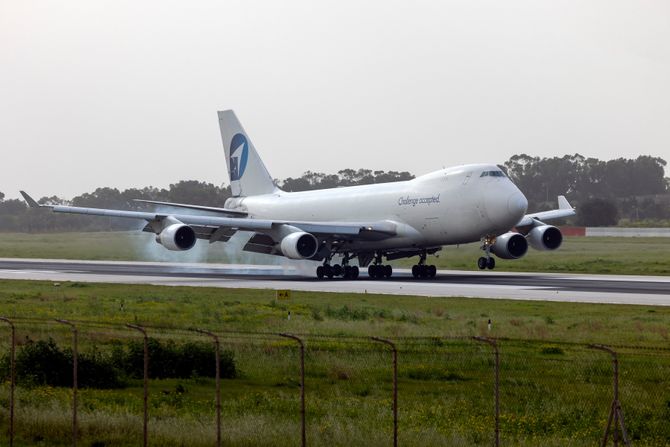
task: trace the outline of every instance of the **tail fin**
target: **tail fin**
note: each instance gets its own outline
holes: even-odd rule
[[[272,193],[278,189],[249,138],[232,110],[218,112],[219,123],[231,184],[232,196],[248,196]]]

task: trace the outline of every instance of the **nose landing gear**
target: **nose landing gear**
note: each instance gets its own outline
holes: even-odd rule
[[[477,264],[479,269],[482,270],[486,269],[493,270],[495,267],[495,259],[491,255],[490,251],[491,247],[495,242],[495,237],[491,236],[487,236],[482,239],[482,246],[480,247],[485,253],[485,257],[479,257]]]

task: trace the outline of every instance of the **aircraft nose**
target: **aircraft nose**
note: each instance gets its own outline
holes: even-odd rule
[[[511,216],[518,216],[519,221],[525,214],[527,210],[528,202],[525,196],[518,189],[510,195],[507,202],[508,210]]]
[[[513,185],[513,189],[502,187],[495,191],[491,191],[485,195],[485,206],[488,219],[500,230],[506,230],[514,226],[523,216],[527,209],[528,203],[526,197]]]

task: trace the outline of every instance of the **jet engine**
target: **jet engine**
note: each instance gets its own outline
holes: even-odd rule
[[[313,257],[317,253],[318,247],[318,241],[316,237],[309,233],[303,232],[293,232],[284,237],[281,241],[280,245],[281,251],[287,258],[294,259],[308,259]]]
[[[554,250],[560,247],[563,237],[559,229],[550,225],[544,225],[533,228],[527,235],[526,238],[532,247],[538,250]]]
[[[500,258],[505,259],[516,259],[520,258],[526,254],[528,247],[528,243],[525,237],[519,233],[509,232],[497,237],[495,242],[491,247],[491,251]]]
[[[156,241],[165,247],[166,249],[174,251],[183,251],[191,249],[195,245],[196,239],[195,231],[189,226],[181,223],[176,223],[165,227],[156,237]]]

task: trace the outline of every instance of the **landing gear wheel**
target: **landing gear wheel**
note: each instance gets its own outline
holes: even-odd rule
[[[489,270],[493,270],[495,267],[495,259],[493,258],[489,258],[486,266]]]
[[[436,267],[433,265],[428,265],[427,268],[428,277],[431,278],[435,278],[436,274]]]
[[[357,279],[359,276],[359,267],[357,266],[353,266],[352,268],[351,266],[350,277],[352,279]]]
[[[329,265],[325,265],[324,268],[324,274],[330,279],[332,279],[334,275],[333,268]]]
[[[343,273],[343,268],[339,264],[335,264],[332,269],[333,271],[333,275],[336,276],[341,276]]]
[[[316,270],[316,274],[318,279],[323,279],[325,274],[324,271],[324,267],[322,266],[318,266]]]
[[[389,278],[392,274],[392,267],[389,265],[373,265],[368,266],[368,274],[370,278],[377,279]]]
[[[418,279],[420,275],[420,265],[414,265],[412,268],[412,273],[413,277]]]
[[[480,257],[478,260],[478,267],[480,270],[484,270],[487,266],[488,265],[488,261],[487,258],[483,257]]]
[[[425,279],[428,275],[428,270],[426,265],[419,265],[420,269],[419,274],[420,278]]]

